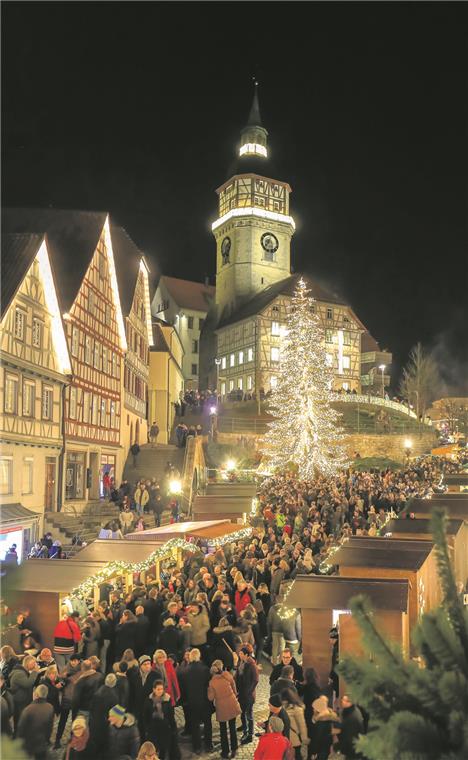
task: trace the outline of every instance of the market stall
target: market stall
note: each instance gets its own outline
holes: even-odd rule
[[[252,496],[238,496],[227,494],[225,496],[215,495],[199,495],[195,497],[192,506],[192,515],[195,521],[201,521],[221,519],[229,519],[231,523],[245,524],[248,516],[252,510]]]
[[[447,487],[449,492],[458,493],[468,493],[468,472],[460,472],[460,473],[444,475],[443,482]]]
[[[423,540],[352,537],[343,543],[333,556],[333,564],[338,566],[340,577],[355,578],[379,578],[407,580],[409,584],[408,609],[410,632],[421,614],[437,606],[441,600],[441,594],[433,542]]]
[[[167,554],[161,553],[161,548],[164,544],[163,540],[146,541],[142,544],[128,540],[97,539],[80,550],[75,556],[75,559],[84,562],[103,562],[108,563],[122,562],[132,564],[147,561],[151,555],[155,558],[154,565],[149,567],[148,572],[159,581],[160,575],[160,563],[168,559],[176,559],[176,552],[168,546]],[[145,582],[146,572],[142,570],[140,581]],[[128,579],[126,585],[132,585]],[[158,550],[160,554],[154,556]]]
[[[32,545],[37,539],[39,535],[39,524],[41,515],[26,508],[22,504],[16,503],[2,504],[0,511],[0,561],[3,561],[11,545],[15,544],[18,557],[18,562],[21,563],[27,556]]]
[[[376,622],[389,638],[408,650],[409,636],[408,613],[408,581],[404,579],[386,579],[354,578],[350,579],[336,576],[304,576],[298,575],[293,583],[285,601],[288,607],[301,609],[303,663],[303,667],[315,667],[324,688],[327,684],[331,663],[331,646],[329,640],[329,631],[334,624],[339,626],[339,650],[340,656],[345,653],[360,654],[362,650],[361,635],[360,630],[349,612],[349,599],[358,594],[364,594],[369,598],[374,609]]]
[[[258,486],[254,483],[222,482],[220,483],[216,483],[208,484],[206,488],[206,496],[242,496],[250,498],[255,498]]]
[[[444,495],[435,496],[429,499],[417,498],[413,498],[400,513],[400,517],[405,517],[414,513],[415,519],[424,518],[430,518],[433,508],[440,508],[445,509],[448,519],[461,519],[468,522],[468,496],[461,494]]]

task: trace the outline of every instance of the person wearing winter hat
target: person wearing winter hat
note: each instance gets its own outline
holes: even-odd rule
[[[309,748],[310,752],[316,755],[319,760],[327,760],[332,746],[332,731],[333,723],[339,721],[338,715],[329,707],[327,695],[322,695],[313,701],[312,706],[313,711],[312,722],[312,728],[310,737],[311,741]]]
[[[290,754],[292,750],[291,742],[284,736],[284,722],[278,717],[273,716],[269,720],[267,726],[267,731],[260,739],[254,755],[254,760],[281,760]]]
[[[104,684],[101,685],[94,694],[91,700],[90,706],[89,727],[97,757],[104,755],[107,742],[108,727],[107,718],[108,711],[118,702],[117,677],[113,674],[108,674],[105,679]]]
[[[90,740],[90,734],[87,723],[86,718],[80,715],[72,723],[70,739],[64,756],[65,760],[92,760],[95,756],[95,751]]]
[[[107,753],[110,758],[117,758],[123,755],[128,755],[132,758],[136,758],[140,744],[140,734],[134,716],[126,712],[123,706],[116,704],[108,712],[109,733],[108,734]]]

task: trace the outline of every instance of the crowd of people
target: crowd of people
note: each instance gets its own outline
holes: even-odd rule
[[[302,481],[292,471],[266,479],[258,490],[259,513],[249,537],[217,547],[210,553],[190,553],[183,562],[163,565],[160,579],[135,575],[132,588],[124,590],[108,583],[101,585],[99,605],[88,599],[64,611],[55,628],[53,649],[42,646],[41,620],[33,620],[28,609],[14,610],[19,637],[15,647],[6,645],[0,650],[2,730],[20,738],[31,755],[39,760],[47,758],[51,741],[60,749],[67,724],[71,719],[71,735],[63,749],[64,759],[151,758],[179,760],[181,735],[187,738],[195,754],[213,751],[213,721],[219,724],[221,758],[235,757],[239,745],[251,745],[254,760],[326,760],[333,748],[347,758],[359,758],[353,741],[366,730],[368,715],[345,694],[340,694],[337,670],[339,630],[330,630],[330,672],[324,684],[312,666],[302,669],[301,612],[284,606],[285,587],[297,574],[320,573],[332,547],[347,535],[375,535],[392,513],[398,513],[413,496],[428,496],[440,481],[441,469],[458,467],[430,457],[417,460],[401,471],[345,472],[335,477]],[[266,721],[255,723],[254,712],[261,674],[269,675],[269,695],[265,700]],[[177,709],[184,716],[184,725],[180,734],[175,718]]]

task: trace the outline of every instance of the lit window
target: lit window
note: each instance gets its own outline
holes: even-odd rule
[[[77,397],[77,389],[73,387],[70,389],[69,412],[69,418],[76,419]]]
[[[102,371],[106,373],[108,372],[108,352],[107,347],[103,346],[102,351]]]
[[[242,365],[244,362],[244,353],[243,351],[239,351],[238,361],[239,365]]]
[[[100,426],[103,427],[107,427],[106,412],[106,406],[107,408],[106,400],[105,398],[101,398],[101,405]]]
[[[328,367],[332,367],[333,365],[333,355],[329,353],[327,353],[326,356],[326,364]]]
[[[249,375],[247,377],[247,389],[250,390],[252,389],[252,377],[253,376]]]
[[[98,426],[98,420],[100,405],[100,397],[97,395],[90,395],[89,400],[90,407],[89,405],[89,412],[88,416],[89,420],[94,426]]]
[[[198,340],[192,340],[192,353],[198,353]]]
[[[235,381],[231,380],[229,382],[229,391],[232,391],[234,388],[234,382]]]
[[[236,355],[232,354],[230,356],[230,367],[234,367],[235,365],[235,356]]]
[[[4,412],[7,414],[17,414],[18,408],[18,378],[13,375],[6,375],[5,381],[4,398]]]
[[[343,369],[349,370],[350,368],[350,356],[343,356]]]
[[[248,361],[253,361],[253,348],[249,348],[247,353]]]
[[[226,369],[226,356],[222,357],[221,366],[222,369]]]
[[[92,341],[91,337],[87,335],[85,339],[85,360],[86,364],[91,365],[92,363]]]
[[[243,378],[239,378],[238,381],[238,389],[242,390],[243,388]]]
[[[14,328],[14,335],[16,339],[20,340],[24,340],[25,334],[26,317],[26,313],[20,309],[17,308],[15,311]]]
[[[343,331],[343,345],[347,345],[347,346],[351,345],[351,335],[349,331]]]
[[[88,309],[90,314],[94,315],[95,309],[96,300],[95,298],[95,294],[93,290],[89,290],[88,301]]]
[[[38,319],[34,318],[33,321],[32,337],[32,341],[33,347],[37,348],[41,348],[42,344],[42,322]]]
[[[47,420],[52,420],[53,412],[53,389],[48,386],[43,386],[42,393],[42,419]]]
[[[223,382],[221,384],[221,395],[224,396],[225,396],[226,392],[226,384],[227,383]]]
[[[96,369],[100,369],[100,344],[96,341],[95,340],[94,349],[94,366]]]
[[[326,343],[333,343],[333,331],[329,329],[328,329],[326,330],[325,331],[325,337]]]
[[[71,350],[72,356],[76,357],[78,356],[79,346],[79,331],[77,327],[73,326],[72,329],[72,333]]]
[[[333,318],[333,309],[331,308],[327,308],[326,316],[327,320],[332,320]]]
[[[274,362],[278,362],[279,360],[279,348],[277,347],[272,347],[271,350],[271,361]]]
[[[116,409],[116,402],[111,400],[110,405],[110,425],[111,429],[116,427],[115,423]]]
[[[273,321],[272,324],[271,332],[272,336],[279,336],[280,334],[280,323],[277,321]]]
[[[348,382],[345,382],[342,384],[342,388],[345,390],[349,390],[349,386],[350,387]]]
[[[35,383],[33,382],[25,381],[23,384],[23,391],[22,410],[23,416],[28,417],[35,417]]]
[[[270,378],[270,384],[271,388],[276,388],[277,386],[278,380],[276,376],[272,375]]]
[[[33,494],[33,458],[23,458],[22,479],[22,495]]]
[[[1,456],[0,459],[0,495],[11,495],[13,492],[13,457],[5,457]]]

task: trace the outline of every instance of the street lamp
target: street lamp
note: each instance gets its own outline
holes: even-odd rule
[[[379,364],[379,369],[382,373],[382,397],[383,399],[385,395],[384,378],[384,373],[386,366],[385,364],[381,364],[380,366]]]
[[[404,440],[404,447],[406,458],[406,465],[409,465],[410,457],[413,444],[412,440],[408,438]]]
[[[182,491],[182,485],[180,481],[178,480],[171,480],[169,484],[169,490],[170,494],[175,495],[179,495]]]
[[[217,397],[219,394],[219,368],[221,364],[221,358],[215,358],[216,370],[216,389]]]

